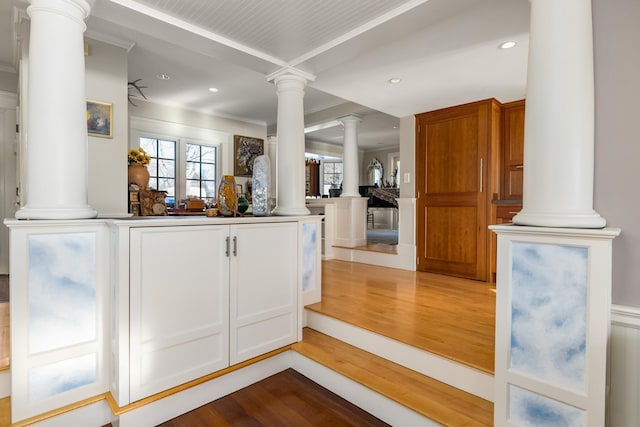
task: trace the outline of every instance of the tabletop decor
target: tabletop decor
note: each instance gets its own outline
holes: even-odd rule
[[[141,190],[145,190],[147,188],[150,177],[147,167],[151,158],[142,147],[137,149],[130,149],[128,153],[128,183],[130,187],[132,184],[136,184]]]

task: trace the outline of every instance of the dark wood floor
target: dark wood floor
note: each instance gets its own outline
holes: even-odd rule
[[[159,426],[167,427],[243,426],[241,427],[267,426],[388,426],[385,423],[291,369],[289,369],[164,423]]]

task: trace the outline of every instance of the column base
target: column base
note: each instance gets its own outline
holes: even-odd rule
[[[272,211],[272,215],[279,216],[301,216],[310,215],[310,211],[305,207],[300,208],[296,207],[277,207]]]
[[[98,214],[97,211],[88,206],[83,208],[32,208],[25,206],[17,211],[15,215],[15,219],[26,220],[53,219],[56,220],[79,219],[89,219],[96,218]]]
[[[525,226],[533,226],[557,228],[598,229],[606,227],[606,220],[600,216],[597,212],[593,211],[586,213],[574,213],[564,214],[540,212],[530,212],[525,208],[513,218],[513,224]]]
[[[362,196],[362,195],[356,192],[354,193],[343,193],[345,192],[341,193],[340,197],[344,198],[347,197],[356,197],[361,198]]]

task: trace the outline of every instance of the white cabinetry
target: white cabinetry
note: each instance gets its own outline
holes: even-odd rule
[[[278,223],[276,224],[244,224],[231,226],[231,235],[233,250],[231,258],[230,286],[230,364],[235,364],[291,343],[297,341],[298,269],[297,223]]]
[[[130,399],[134,401],[192,380],[291,343],[297,341],[298,271],[297,237],[298,227],[296,222],[130,228]]]
[[[229,321],[228,298],[229,259],[225,256],[225,242],[229,232],[229,226],[194,226],[190,227],[153,227],[131,228],[130,234],[130,390],[133,401],[229,366],[228,348]]]

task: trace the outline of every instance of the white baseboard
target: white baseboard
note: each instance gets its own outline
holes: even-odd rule
[[[103,426],[112,422],[112,413],[109,406],[105,400],[103,400],[78,408],[72,411],[63,412],[59,415],[29,425],[33,427],[83,427],[94,426],[96,427]]]
[[[329,390],[390,425],[408,427],[422,427],[441,426],[439,424],[396,402],[383,396],[360,384],[310,359],[298,353],[292,352],[291,358],[292,362],[292,368],[306,377]]]
[[[11,377],[10,370],[4,370],[0,372],[0,398],[5,398],[10,396],[11,392]]]
[[[194,387],[156,401],[120,415],[118,422],[113,424],[119,427],[152,427],[213,401],[289,368],[291,365],[290,352],[286,352],[276,356],[266,359]]]
[[[403,366],[487,400],[493,402],[494,390],[493,376],[475,369],[425,351],[329,317],[306,309],[306,324],[313,329]]]
[[[332,252],[333,258],[345,261],[354,262],[412,271],[416,271],[416,245],[400,244],[397,247],[397,254],[391,254],[380,252],[339,247],[333,247]]]
[[[631,307],[613,305],[611,312],[611,333],[609,362],[610,366],[610,390],[608,411],[609,415],[610,427],[624,427],[640,425],[640,370],[640,309]]]

